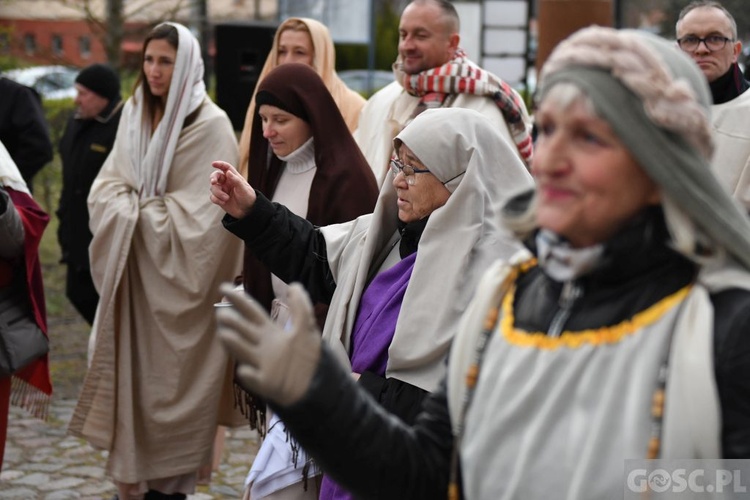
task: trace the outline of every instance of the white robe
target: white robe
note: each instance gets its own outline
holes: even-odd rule
[[[750,90],[732,100],[722,104],[712,106],[711,110],[712,118],[712,125],[715,142],[715,152],[712,161],[712,167],[721,184],[727,188],[732,196],[742,204],[746,210],[750,210]]]
[[[195,121],[181,130],[163,195],[141,199],[130,162],[132,146],[127,124],[122,122],[112,151],[93,185],[89,199],[93,239],[90,249],[93,279],[101,298],[92,332],[96,339],[88,373],[68,431],[109,452],[107,471],[117,482],[134,483],[191,473],[209,462],[219,414],[219,403],[229,357],[216,338],[213,303],[219,301],[218,284],[231,280],[241,271],[242,243],[221,226],[222,211],[210,202],[206,188],[211,169],[211,161],[220,158],[231,162],[239,159],[235,137],[226,114],[206,98]]]

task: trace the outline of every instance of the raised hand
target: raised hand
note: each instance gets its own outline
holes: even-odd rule
[[[254,190],[244,177],[237,171],[235,167],[228,163],[223,161],[215,161],[211,164],[216,170],[210,175],[210,198],[211,202],[219,206],[228,214],[237,219],[241,219],[250,211],[256,200],[256,195]]]
[[[261,306],[241,290],[237,290],[229,284],[222,285],[220,291],[234,307],[219,308],[217,314],[219,338],[230,353],[239,363],[236,375],[244,387],[265,398],[282,406],[287,406],[299,401],[308,389],[320,359],[321,337],[309,297],[300,284],[295,283],[289,286],[287,302],[291,317],[291,326],[287,331],[275,323]]]

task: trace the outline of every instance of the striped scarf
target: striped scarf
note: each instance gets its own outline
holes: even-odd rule
[[[521,158],[527,166],[531,165],[533,151],[531,133],[524,120],[525,105],[516,92],[504,81],[479,67],[467,58],[463,50],[459,49],[451,60],[444,65],[411,75],[403,73],[398,62],[394,67],[397,79],[409,94],[420,97],[419,111],[432,107],[430,103],[443,103],[448,94],[468,94],[490,97],[499,108],[507,124]]]

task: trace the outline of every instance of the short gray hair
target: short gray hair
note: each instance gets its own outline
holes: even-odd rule
[[[410,4],[422,4],[422,5],[430,3],[437,5],[440,9],[445,19],[445,24],[448,29],[448,34],[457,33],[460,31],[460,22],[459,15],[451,1],[445,0],[413,0]]]
[[[732,38],[736,40],[738,36],[737,24],[732,14],[722,5],[718,1],[712,0],[694,0],[680,11],[676,25],[676,32],[678,32],[680,24],[686,15],[693,10],[700,8],[714,8],[723,12],[730,22]]]

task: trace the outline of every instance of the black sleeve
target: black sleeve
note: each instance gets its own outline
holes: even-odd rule
[[[422,403],[429,393],[421,388],[394,378],[384,378],[370,372],[365,372],[360,375],[359,384],[388,411],[402,419],[407,424],[413,423],[421,409]]]
[[[750,291],[736,289],[730,289],[712,296],[715,316],[714,337],[714,356],[716,377],[721,406],[722,428],[722,450],[723,458],[732,459],[743,459],[750,458]]]
[[[257,199],[250,213],[240,220],[226,214],[223,220],[224,227],[244,241],[247,247],[271,272],[287,283],[299,282],[304,286],[314,302],[329,304],[336,286],[327,259],[325,239],[320,231],[307,220],[294,214],[281,204],[273,203],[256,190]]]
[[[62,163],[62,185],[57,209],[55,213],[58,219],[57,237],[61,250],[61,256],[60,263],[66,263],[68,260],[70,244],[69,241],[69,236],[71,232],[68,226],[68,205],[69,201],[72,197],[73,187],[66,174],[68,169],[67,162],[70,161],[67,153],[70,149],[70,137],[72,126],[72,119],[69,119],[59,144],[58,149]]]
[[[7,209],[10,202],[10,198],[5,188],[0,185],[0,215],[4,215]]]
[[[321,360],[310,387],[301,401],[289,407],[281,408],[271,405],[300,444],[333,479],[361,499],[412,500],[446,498],[451,452],[453,442],[444,385],[426,398],[413,426],[409,426],[386,411],[355,383],[353,379],[323,346]]]
[[[67,263],[69,258],[69,237],[70,231],[66,225],[65,211],[61,202],[59,209],[56,212],[58,219],[57,237],[61,252],[59,263]]]
[[[14,93],[15,102],[12,112],[12,122],[15,133],[16,143],[8,148],[22,175],[27,184],[31,187],[31,181],[34,175],[52,160],[54,152],[40,98],[33,89],[19,85],[20,88]]]

